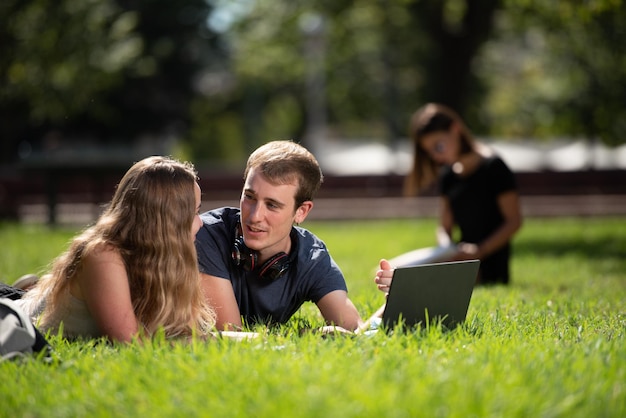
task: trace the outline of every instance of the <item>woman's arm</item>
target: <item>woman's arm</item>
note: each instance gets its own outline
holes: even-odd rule
[[[469,258],[477,258],[482,259],[488,256],[502,247],[511,240],[514,235],[520,228],[522,224],[522,218],[518,193],[515,191],[509,191],[498,196],[498,205],[503,216],[504,220],[501,226],[497,229],[481,243],[473,244],[468,244],[462,243],[459,248]]]
[[[454,219],[450,205],[448,199],[445,197],[440,197],[440,223],[437,228],[436,234],[438,246],[445,247],[452,245],[452,233],[454,225]]]
[[[240,311],[235,297],[231,282],[229,280],[201,273],[200,275],[205,298],[215,311],[217,316],[216,321],[216,328],[221,331],[233,330],[237,331],[242,328],[242,323]]]
[[[504,221],[500,228],[478,245],[478,254],[483,258],[491,254],[499,249],[511,240],[514,235],[520,228],[522,224],[522,218],[518,193],[515,191],[509,191],[498,196],[498,203],[500,210],[503,215]]]
[[[72,283],[71,290],[74,296],[83,300],[101,332],[112,341],[130,342],[139,330],[138,322],[133,310],[127,272],[119,252],[111,247],[107,247],[84,257],[79,272]]]

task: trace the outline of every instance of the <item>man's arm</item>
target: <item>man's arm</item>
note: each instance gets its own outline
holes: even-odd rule
[[[322,297],[317,303],[319,309],[327,324],[341,327],[351,331],[356,330],[363,322],[356,308],[352,302],[348,297],[346,291],[342,290],[335,290]]]
[[[240,312],[234,293],[231,282],[229,280],[201,273],[200,275],[204,294],[208,302],[214,309],[217,315],[216,322],[216,328],[221,331],[230,330],[238,330],[242,328],[242,324]]]

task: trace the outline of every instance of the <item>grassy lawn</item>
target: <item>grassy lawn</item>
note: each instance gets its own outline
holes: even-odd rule
[[[408,334],[322,337],[305,329],[322,325],[315,306],[307,303],[286,327],[269,331],[262,339],[244,342],[217,341],[188,344],[168,342],[158,338],[144,345],[116,346],[90,341],[69,343],[56,336],[49,337],[56,349],[51,364],[34,359],[0,363],[0,417],[143,417],[147,416],[170,417],[411,417],[626,417],[626,218],[565,218],[561,219],[528,219],[514,243],[513,282],[509,287],[476,288],[465,325],[449,333],[436,327]],[[323,238],[347,277],[351,297],[365,317],[384,301],[372,281],[378,259],[434,243],[434,219],[355,222],[310,222],[304,225]],[[0,224],[0,277],[9,283],[23,273],[40,271],[66,244],[76,230]]]

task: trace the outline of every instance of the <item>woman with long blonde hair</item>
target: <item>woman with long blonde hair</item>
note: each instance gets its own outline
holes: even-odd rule
[[[215,321],[214,311],[207,302],[201,287],[194,240],[201,223],[198,213],[200,206],[200,190],[195,169],[190,163],[183,163],[167,157],[154,156],[141,160],[132,166],[121,180],[110,203],[95,224],[74,238],[66,251],[52,263],[50,272],[42,277],[34,288],[25,293],[20,302],[23,308],[34,317],[39,329],[57,331],[61,328],[65,337],[106,337],[113,341],[129,342],[138,336],[150,336],[161,329],[167,337],[185,337],[197,333],[206,334],[213,328]]]

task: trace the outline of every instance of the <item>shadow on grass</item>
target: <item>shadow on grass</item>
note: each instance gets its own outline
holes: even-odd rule
[[[626,236],[621,236],[617,233],[613,236],[598,236],[581,238],[563,237],[529,238],[520,239],[514,242],[513,251],[516,256],[529,256],[534,255],[542,257],[559,257],[571,255],[585,259],[598,261],[605,260],[613,260],[622,262],[626,253]]]
[[[621,283],[626,283],[624,276],[626,268],[626,234],[621,234],[616,231],[613,235],[606,232],[586,235],[576,234],[564,235],[560,237],[552,236],[541,238],[534,236],[521,238],[514,243],[513,250],[513,257],[522,260],[543,260],[559,266],[559,260],[575,260],[576,265],[581,267],[582,271],[589,271],[594,278],[601,278],[607,275],[618,279]],[[555,290],[560,293],[568,292],[575,288],[581,288],[588,284],[578,281],[571,282],[567,273],[562,277],[547,277],[541,280],[521,281],[512,280],[516,285],[526,289],[545,292]],[[569,267],[564,267],[564,272],[575,273],[571,271],[571,262],[567,261]],[[551,270],[552,274],[556,274]]]

